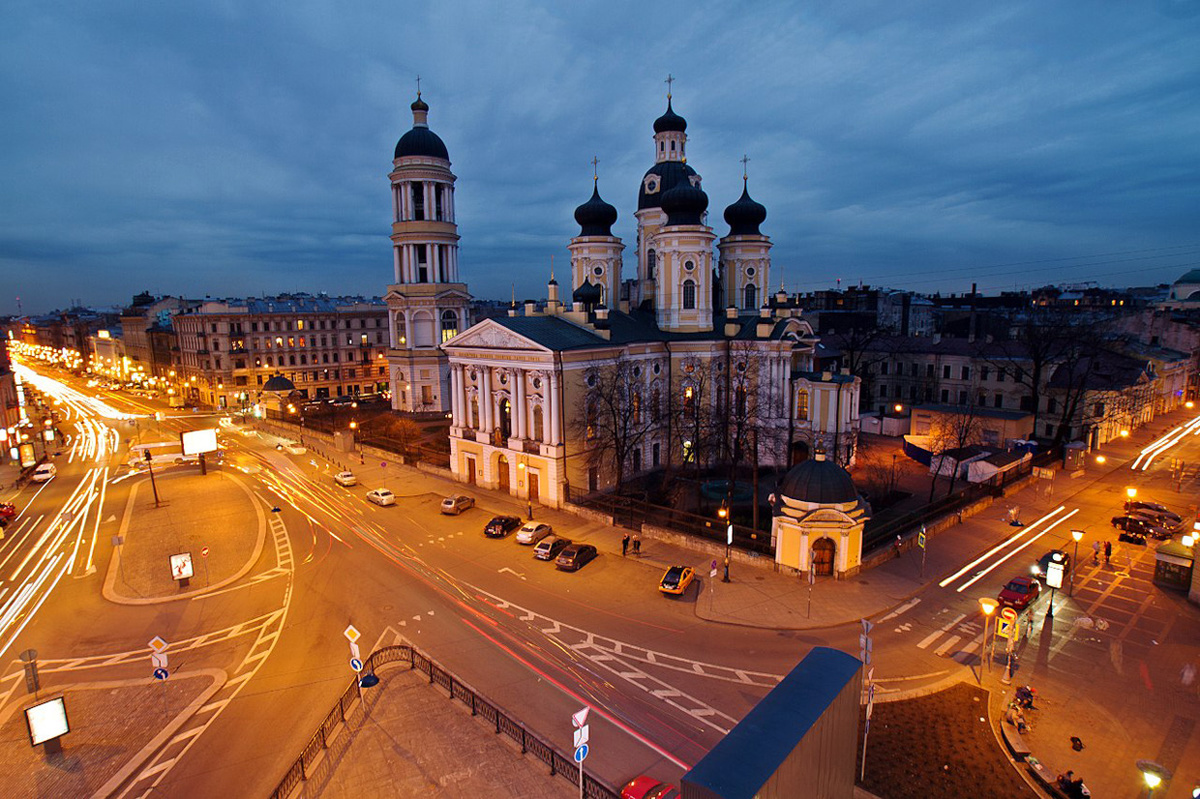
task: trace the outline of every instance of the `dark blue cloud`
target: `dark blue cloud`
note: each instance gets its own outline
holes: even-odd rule
[[[551,258],[565,275],[573,207],[590,194],[590,158],[600,156],[601,192],[622,214],[615,229],[627,244],[626,275],[633,275],[634,209],[639,177],[652,162],[651,122],[663,109],[666,73],[676,75],[675,108],[689,120],[689,161],[704,176],[714,218],[740,193],[741,155],[750,155],[751,192],[770,211],[764,230],[775,240],[775,279],[802,290],[861,280],[923,290],[960,290],[977,281],[986,290],[1088,279],[1116,285],[1166,282],[1200,263],[1200,138],[1200,20],[1194,3],[1175,0],[1144,4],[928,3],[918,12],[896,3],[612,3],[603,5],[461,2],[423,4],[299,2],[286,8],[255,3],[161,4],[58,2],[10,10],[0,36],[0,170],[0,310],[54,308],[74,296],[98,303],[123,301],[136,291],[223,295],[294,290],[381,294],[390,279],[387,176],[394,142],[411,124],[412,77],[421,72],[433,126],[449,147],[458,182],[462,275],[479,297],[542,296]]]

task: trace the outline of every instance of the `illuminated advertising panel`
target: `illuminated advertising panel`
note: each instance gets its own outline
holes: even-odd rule
[[[170,556],[170,562],[172,578],[176,580],[190,579],[193,575],[193,569],[192,558],[190,553],[175,554]]]
[[[69,732],[69,725],[65,709],[64,698],[60,696],[29,707],[25,710],[25,714],[30,737],[31,745],[36,746],[63,735]]]
[[[183,455],[188,457],[218,450],[216,428],[205,429],[189,431],[181,433],[181,444]]]

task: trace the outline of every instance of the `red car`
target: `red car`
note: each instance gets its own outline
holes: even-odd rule
[[[1041,587],[1037,580],[1029,576],[1018,576],[1009,581],[998,595],[998,601],[1001,607],[1011,607],[1018,611],[1026,609],[1039,595]]]
[[[10,503],[0,503],[0,527],[5,526],[17,516],[18,512],[15,505]]]
[[[676,787],[643,774],[631,780],[622,787],[620,795],[622,799],[680,799],[681,795]]]

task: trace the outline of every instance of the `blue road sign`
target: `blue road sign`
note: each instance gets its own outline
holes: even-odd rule
[[[169,674],[168,670],[165,668],[156,668],[153,672],[153,677],[158,680],[165,680],[168,678]]]
[[[574,761],[581,764],[586,758],[588,754],[588,744],[583,744],[574,750]]]
[[[358,658],[353,658],[350,660],[350,664],[353,671],[357,672],[361,672],[363,668],[363,662]]]

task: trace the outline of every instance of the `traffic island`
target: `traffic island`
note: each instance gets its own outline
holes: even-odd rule
[[[875,703],[866,748],[866,769],[862,787],[884,799],[1010,799],[1033,798],[1039,796],[1013,769],[989,722],[989,692],[966,683],[960,683],[943,691],[912,699]],[[859,768],[862,761],[861,738],[864,716],[860,719]]]
[[[249,573],[261,555],[266,537],[267,522],[264,510],[242,479],[214,470],[202,476],[190,470],[158,477],[160,493],[169,497],[169,502],[155,508],[148,480],[136,483],[132,488],[108,566],[104,588],[105,599],[120,604],[149,604],[197,597],[228,585]]]

